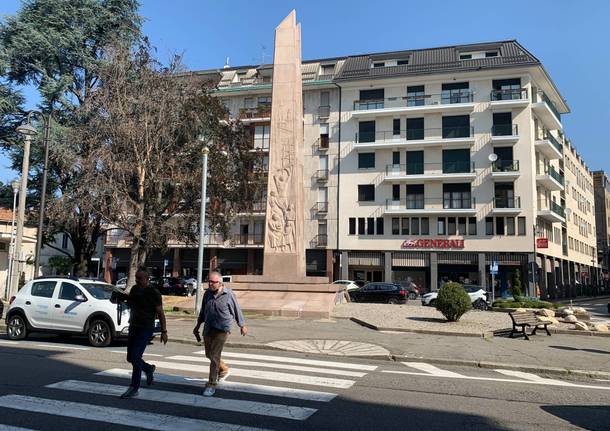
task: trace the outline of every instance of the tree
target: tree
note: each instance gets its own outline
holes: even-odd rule
[[[514,273],[514,276],[512,290],[513,297],[515,301],[520,301],[523,294],[521,277],[520,270],[516,269]]]
[[[443,285],[443,287],[439,290],[436,303],[436,309],[440,311],[447,320],[451,322],[455,322],[459,320],[463,314],[464,314],[472,308],[471,300],[461,284],[453,282],[450,282]]]
[[[111,51],[107,63],[100,72],[102,85],[78,113],[83,118],[72,140],[96,149],[95,156],[80,166],[89,174],[86,182],[90,200],[96,201],[99,215],[111,225],[128,232],[131,237],[131,255],[129,279],[133,280],[137,268],[143,266],[151,249],[166,249],[169,242],[195,243],[198,234],[201,187],[201,151],[206,142],[210,149],[209,158],[208,224],[225,236],[236,213],[249,209],[262,184],[253,169],[256,155],[251,152],[246,132],[240,125],[223,121],[226,112],[219,100],[210,93],[208,84],[195,76],[185,73],[179,57],[174,57],[166,67],[154,58],[149,44],[145,43],[135,52],[119,47]]]
[[[100,82],[98,71],[103,62],[105,49],[109,44],[130,46],[140,38],[141,19],[137,12],[139,4],[138,0],[25,0],[18,14],[5,20],[0,27],[0,66],[5,65],[5,73],[11,84],[35,85],[42,99],[40,108],[47,114],[53,112],[45,230],[42,234],[44,243],[53,248],[53,236],[61,231],[67,233],[74,247],[74,254],[69,256],[75,263],[75,273],[83,276],[98,240],[104,234],[99,213],[92,210],[93,204],[90,199],[82,199],[83,171],[79,168],[83,160],[91,159],[92,148],[70,139],[70,131],[80,119],[76,114],[77,108],[86,102]],[[43,150],[42,139],[43,133],[39,133],[33,142],[32,148],[29,204],[38,207],[42,178]],[[3,145],[9,152],[14,169],[20,169],[22,158],[22,146],[15,144],[15,137],[3,137]],[[12,121],[4,121],[7,136],[12,131],[20,117],[14,113]],[[19,100],[11,93],[11,112],[18,112]],[[36,210],[31,216],[38,219]],[[0,87],[0,103],[3,91]]]
[[[73,262],[69,257],[56,255],[57,256],[51,256],[48,261],[48,266],[52,268],[61,275],[67,275],[71,270],[73,266]]]

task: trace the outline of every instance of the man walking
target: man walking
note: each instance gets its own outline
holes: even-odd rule
[[[231,330],[233,321],[237,323],[243,336],[247,335],[247,329],[242,312],[232,291],[221,283],[222,277],[219,272],[214,271],[209,274],[209,287],[204,293],[201,310],[193,333],[198,335],[202,323],[204,323],[204,339],[205,355],[210,361],[209,380],[202,395],[210,397],[214,395],[219,380],[223,380],[230,374],[230,370],[222,360],[221,356],[223,347]]]
[[[146,376],[146,385],[152,385],[156,366],[146,363],[143,359],[144,352],[153,335],[155,323],[155,317],[158,316],[161,324],[161,340],[165,345],[168,340],[165,317],[162,304],[162,296],[156,288],[149,286],[149,274],[144,270],[139,270],[136,274],[136,285],[132,287],[128,294],[120,294],[119,299],[127,302],[130,309],[130,316],[127,352],[127,361],[131,363],[133,369],[131,383],[126,392],[121,395],[122,399],[137,397],[143,370]]]

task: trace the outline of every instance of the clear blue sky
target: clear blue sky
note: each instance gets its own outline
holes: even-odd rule
[[[163,59],[174,53],[183,53],[186,65],[192,69],[221,68],[227,55],[232,66],[261,63],[264,52],[267,63],[272,59],[273,29],[292,8],[296,8],[298,20],[302,23],[302,50],[304,59],[329,57],[370,52],[419,48],[510,39],[516,39],[541,60],[570,106],[572,113],[563,117],[565,131],[592,169],[610,170],[609,136],[605,130],[610,123],[610,87],[608,78],[610,69],[610,0],[542,0],[532,1],[516,0],[497,2],[486,0],[387,0],[346,0],[260,1],[242,0],[223,1],[183,0],[142,0],[141,14],[146,18],[144,29]],[[20,0],[1,0],[0,15],[14,14],[20,6]],[[0,158],[0,180],[6,181],[17,175],[8,169],[6,158]],[[30,107],[36,104],[35,94],[27,89],[26,94]]]

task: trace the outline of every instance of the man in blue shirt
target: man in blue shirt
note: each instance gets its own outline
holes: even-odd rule
[[[213,396],[219,380],[224,380],[231,372],[221,358],[222,350],[232,328],[233,320],[237,323],[243,336],[247,335],[247,329],[242,312],[232,291],[221,283],[221,273],[212,271],[209,276],[209,287],[204,294],[201,309],[196,326],[192,332],[198,335],[202,322],[204,326],[204,339],[205,355],[210,361],[209,379],[203,394],[205,396]]]

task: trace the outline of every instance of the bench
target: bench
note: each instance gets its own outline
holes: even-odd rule
[[[544,328],[544,329],[549,337],[551,334],[547,327],[551,323],[547,322],[543,322],[538,319],[534,311],[526,311],[524,312],[510,312],[509,315],[511,318],[513,325],[512,330],[510,334],[510,338],[513,338],[514,334],[522,335],[526,340],[530,340],[526,332],[526,327],[534,327],[530,335],[535,335],[538,328]],[[518,327],[522,328],[519,331]]]

